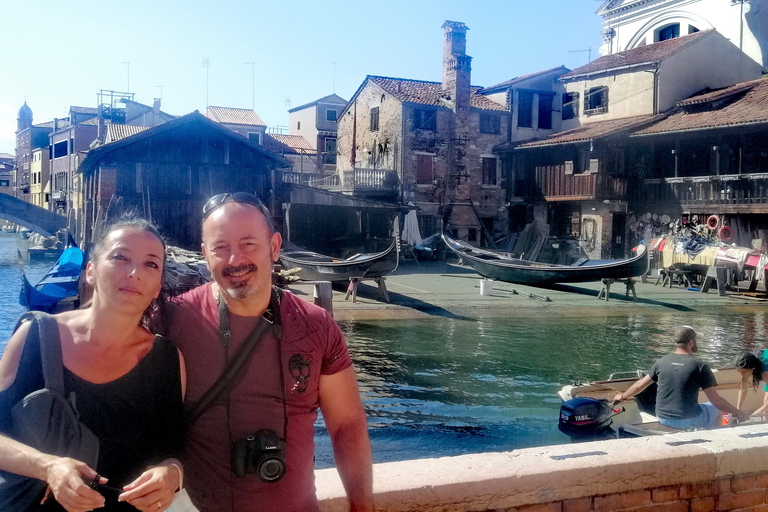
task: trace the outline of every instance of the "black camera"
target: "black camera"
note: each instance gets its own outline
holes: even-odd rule
[[[254,434],[236,442],[232,445],[231,456],[231,469],[236,476],[243,477],[247,474],[254,473],[264,482],[276,482],[284,476],[286,471],[285,456],[285,442],[279,437],[275,431],[263,429],[258,431]]]

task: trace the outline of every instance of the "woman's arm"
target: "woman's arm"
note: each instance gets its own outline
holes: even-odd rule
[[[92,480],[98,477],[97,473],[85,464],[70,458],[64,458],[45,454],[34,448],[0,434],[0,469],[13,473],[47,482],[57,501],[68,511],[86,511],[103,506],[104,498],[86,485],[84,479]],[[30,322],[24,322],[12,336],[0,361],[0,393],[7,392],[14,383],[18,374],[21,357],[25,342],[30,326]],[[10,417],[10,410],[4,410],[0,412]],[[14,405],[6,403],[4,409]]]
[[[742,375],[742,377],[739,388],[736,407],[739,409],[742,409],[746,396],[748,389],[749,384],[752,377],[751,375]]]
[[[124,488],[125,492],[119,496],[118,500],[127,502],[142,512],[156,512],[160,510],[164,510],[170,506],[176,491],[181,488],[183,481],[183,472],[181,463],[177,459],[169,458],[157,465],[149,468],[136,479]]]

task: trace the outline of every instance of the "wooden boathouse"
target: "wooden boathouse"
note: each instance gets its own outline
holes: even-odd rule
[[[88,244],[96,227],[103,220],[125,210],[134,210],[155,222],[170,244],[198,251],[201,240],[202,207],[207,199],[218,193],[244,191],[254,193],[264,201],[274,215],[281,213],[280,205],[275,205],[275,188],[282,183],[278,171],[289,168],[291,162],[196,112],[151,128],[110,124],[103,144],[89,151],[80,168],[83,178],[83,209],[80,228],[81,240]]]

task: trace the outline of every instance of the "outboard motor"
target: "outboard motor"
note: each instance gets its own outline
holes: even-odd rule
[[[559,430],[569,436],[575,441],[584,441],[602,439],[615,436],[611,428],[612,422],[612,411],[610,402],[606,400],[600,400],[589,398],[574,398],[563,403],[560,410]]]

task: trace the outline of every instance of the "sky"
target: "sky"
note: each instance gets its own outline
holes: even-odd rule
[[[348,101],[368,74],[440,82],[442,61],[442,25],[445,20],[461,21],[469,27],[466,53],[472,57],[472,85],[489,86],[530,73],[562,65],[573,69],[598,56],[602,18],[596,15],[600,0],[390,0],[379,2],[360,0],[134,0],[127,2],[80,0],[65,2],[50,0],[0,0],[0,19],[4,20],[0,42],[0,68],[5,72],[0,84],[0,152],[14,154],[17,114],[25,100],[33,111],[35,124],[67,116],[70,105],[96,107],[100,89],[133,92],[137,101],[151,106],[154,98],[161,98],[163,111],[180,116],[197,110],[204,114],[207,105],[254,109],[269,128],[288,125],[288,109],[308,103],[334,92]]]

